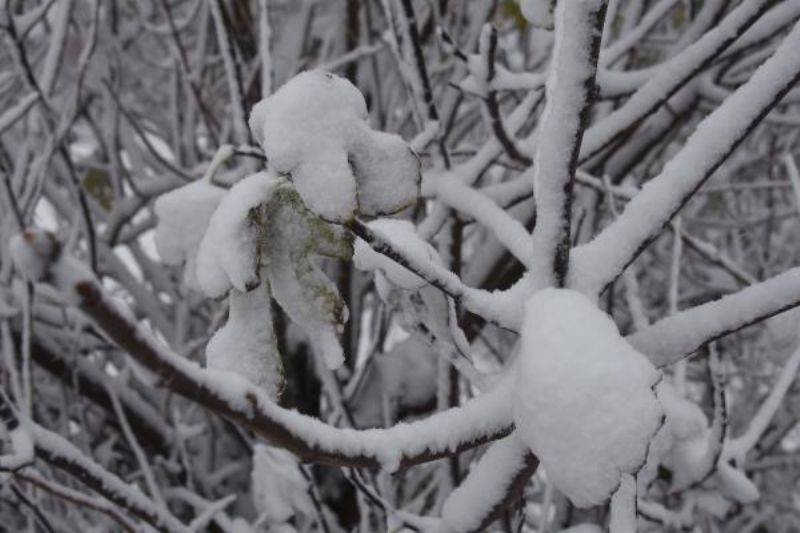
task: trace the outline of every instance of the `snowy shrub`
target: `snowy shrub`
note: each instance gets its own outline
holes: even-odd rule
[[[412,0],[176,0],[153,2],[16,0],[0,7],[0,529],[14,531],[299,532],[467,532],[798,531],[800,316],[800,88],[800,0],[570,0],[434,1]]]

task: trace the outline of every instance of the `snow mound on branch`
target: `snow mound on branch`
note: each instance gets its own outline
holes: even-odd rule
[[[269,199],[277,186],[284,181],[266,172],[259,172],[243,179],[229,190],[212,215],[199,247],[197,258],[197,277],[200,288],[210,297],[220,297],[233,287],[243,293],[259,285],[258,261],[259,263],[258,236],[261,229],[259,222],[259,206]]]
[[[156,246],[159,254],[165,263],[175,265],[186,263],[184,274],[184,281],[189,287],[197,288],[196,257],[199,246],[213,213],[227,192],[225,189],[213,185],[206,179],[201,179],[160,196],[155,202],[155,210],[158,220],[155,235]]]
[[[707,418],[699,406],[678,394],[670,384],[663,382],[657,386],[657,396],[665,412],[665,422],[651,443],[644,479],[650,480],[657,476],[657,465],[662,465],[672,472],[672,489],[681,489],[687,487],[708,469],[707,461],[710,431]]]
[[[661,425],[664,414],[653,390],[661,375],[644,356],[631,347],[619,333],[613,321],[581,293],[563,289],[545,289],[533,295],[527,303],[523,324],[520,356],[515,391],[514,419],[523,439],[540,459],[554,485],[580,508],[605,502],[619,485],[622,474],[635,472],[644,463],[649,442]]]
[[[245,294],[233,288],[229,294],[229,315],[227,323],[216,332],[206,347],[207,367],[235,372],[266,391],[273,399],[277,399],[283,384],[283,369],[273,325],[269,291],[263,285]]]
[[[312,515],[314,510],[313,504],[307,491],[308,485],[299,468],[298,462],[295,456],[285,450],[257,443],[253,449],[252,486],[252,496],[254,505],[259,514],[269,525],[276,525],[284,523],[297,513]]]
[[[652,441],[650,447],[646,466],[639,480],[640,486],[646,486],[656,477],[659,465],[668,469],[671,473],[671,491],[681,491],[704,479],[712,471],[711,483],[719,487],[720,491],[726,498],[742,503],[751,503],[759,498],[759,490],[745,473],[731,465],[724,456],[721,460],[715,456],[714,437],[707,418],[700,407],[691,401],[679,395],[670,384],[663,382],[657,386],[657,396],[665,412],[664,424]]]
[[[760,492],[758,488],[746,475],[746,474],[729,463],[723,460],[717,465],[716,480],[722,493],[729,498],[743,504],[748,504],[757,501],[760,497]]]
[[[395,213],[411,205],[419,195],[420,167],[416,155],[399,136],[373,131],[367,124],[368,113],[363,94],[348,80],[326,72],[313,70],[298,74],[271,96],[255,105],[249,120],[251,131],[263,148],[271,166],[277,173],[288,175],[308,208],[325,220],[340,223],[353,219],[355,215],[376,216]]]
[[[533,26],[548,29],[554,28],[554,9],[556,0],[520,0],[520,8],[523,15],[528,22]]]

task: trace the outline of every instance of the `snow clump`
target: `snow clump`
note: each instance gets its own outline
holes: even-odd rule
[[[400,136],[371,130],[367,122],[368,114],[365,100],[359,90],[346,79],[323,71],[313,70],[298,74],[272,95],[254,106],[249,121],[251,131],[264,150],[271,168],[290,179],[307,207],[326,221],[340,223],[351,220],[358,214],[370,217],[393,214],[411,205],[418,198],[421,175],[417,156]]]
[[[229,315],[226,325],[216,332],[206,347],[207,367],[235,372],[267,392],[272,399],[277,399],[283,387],[283,366],[274,331],[269,290],[263,285],[247,293],[232,289],[229,294]]]
[[[653,389],[660,380],[660,374],[647,358],[630,346],[620,334],[612,320],[582,294],[571,290],[550,288],[537,292],[528,301],[524,318],[514,402],[514,420],[522,438],[541,461],[554,485],[580,508],[605,502],[617,488],[623,474],[634,473],[644,464],[649,443],[662,424],[663,412]]]

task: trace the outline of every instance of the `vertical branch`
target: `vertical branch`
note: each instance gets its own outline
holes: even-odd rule
[[[426,66],[421,44],[421,40],[417,26],[416,16],[411,0],[402,0],[401,2],[407,23],[409,36],[414,56],[415,65],[421,86],[423,99],[426,105],[429,120],[435,122],[439,120],[439,115],[433,100],[432,88]]]
[[[535,159],[536,165],[533,175],[534,194],[537,200],[537,224],[533,234],[534,259],[532,264],[537,287],[552,285],[564,286],[569,264],[571,217],[574,177],[584,130],[588,122],[595,91],[595,76],[606,3],[600,0],[578,0],[568,2],[559,2],[556,9],[555,38],[552,64],[546,87],[547,102],[538,132]]]
[[[668,301],[668,317],[678,313],[679,301],[679,288],[682,252],[682,242],[681,233],[682,225],[680,217],[676,217],[674,224],[674,235],[669,276]],[[675,365],[674,380],[675,388],[681,395],[685,394],[687,364],[686,360],[681,360]]]
[[[491,89],[491,85],[497,75],[496,60],[496,54],[498,37],[496,28],[492,25],[487,24],[483,28],[480,41],[481,53],[485,54],[486,70],[486,90],[485,103],[494,136],[511,159],[527,167],[533,163],[531,157],[523,153],[516,145],[513,139],[506,130],[501,117],[498,94],[497,90]]]
[[[272,72],[271,29],[269,13],[269,0],[260,0],[259,5],[259,56],[261,63],[261,98],[266,98],[272,93]]]
[[[220,0],[210,0],[211,11],[215,24],[219,47],[225,67],[233,111],[234,123],[234,130],[236,134],[237,142],[248,142],[252,144],[251,134],[247,125],[244,92],[239,63],[237,60],[231,34],[229,21]]]

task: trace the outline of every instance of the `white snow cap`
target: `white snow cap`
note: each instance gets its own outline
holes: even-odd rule
[[[582,294],[573,290],[548,288],[536,293],[527,302],[522,331],[521,347],[515,392],[514,419],[522,438],[540,459],[554,485],[578,507],[597,505],[607,500],[620,484],[621,474],[636,472],[644,463],[649,442],[661,425],[664,414],[653,390],[661,375],[651,363],[622,337],[611,319]]]
[[[288,175],[308,208],[327,221],[340,223],[353,219],[355,215],[376,216],[395,213],[411,205],[419,195],[420,169],[418,158],[400,136],[370,130],[367,122],[368,114],[363,94],[348,80],[324,71],[313,70],[298,74],[272,95],[254,106],[249,121],[251,131],[263,148],[271,167],[278,173]]]
[[[554,11],[556,0],[519,0],[521,12],[525,18],[532,26],[548,29],[552,29],[554,25]]]

